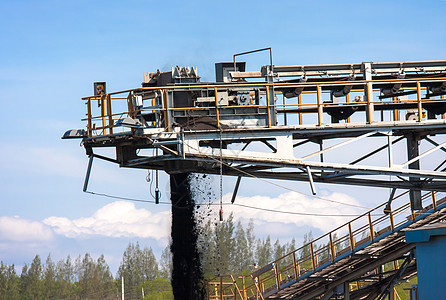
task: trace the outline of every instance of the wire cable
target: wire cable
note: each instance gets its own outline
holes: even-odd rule
[[[189,147],[203,155],[219,163],[246,175],[253,178],[258,179],[265,182],[286,190],[300,194],[305,196],[314,198],[333,203],[342,204],[340,205],[350,206],[358,208],[365,209],[369,210],[374,208],[372,208],[368,207],[344,202],[313,195],[304,193],[293,189],[282,185],[271,181],[267,179],[262,178],[238,168],[235,167],[218,159],[206,154],[202,153],[197,149],[189,145],[187,146]]]
[[[363,214],[325,214],[311,213],[288,211],[278,210],[258,207],[254,206],[246,205],[238,203],[222,202],[220,203],[198,203],[191,206],[200,206],[204,205],[215,206],[237,206],[245,208],[276,213],[296,215],[312,216],[329,217],[357,217]],[[121,200],[146,203],[155,204],[155,201],[124,197],[111,195],[104,193],[100,193],[89,191],[84,192],[90,194],[97,196],[100,196],[114,199]],[[176,206],[168,202],[164,202],[160,201],[159,204],[169,205]],[[375,214],[372,216],[381,216],[384,214]],[[177,207],[179,208],[188,208],[186,207]]]
[[[324,217],[356,217],[364,215],[364,213],[360,214],[325,214],[311,213],[299,212],[287,211],[272,209],[264,208],[237,203],[224,202],[220,203],[205,202],[207,203],[197,203],[190,206],[203,206],[201,205],[218,206],[222,205],[235,206],[269,212],[286,214],[297,215],[317,216]],[[111,195],[104,193],[100,193],[89,191],[85,191],[85,193],[91,194],[96,196],[100,196],[114,199],[121,200],[146,203],[155,204],[155,201],[126,197]],[[160,201],[159,204],[162,204],[172,206],[176,206],[169,202]],[[432,213],[422,212],[415,212],[416,215],[427,215]],[[384,216],[384,212],[379,214],[371,214],[371,216]],[[404,211],[407,215],[411,215],[413,213]],[[434,212],[440,214],[446,214],[446,213]],[[176,207],[179,208],[188,208],[186,207]]]

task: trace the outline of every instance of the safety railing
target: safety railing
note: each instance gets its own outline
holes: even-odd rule
[[[161,122],[150,124],[155,127],[171,130],[171,112],[179,111],[193,115],[195,111],[207,111],[211,117],[215,119],[218,126],[220,127],[221,117],[234,109],[247,108],[265,109],[267,111],[265,127],[270,127],[288,125],[324,125],[324,115],[331,107],[364,107],[365,115],[365,120],[355,120],[366,123],[374,123],[375,104],[411,104],[418,115],[418,121],[423,121],[423,105],[429,102],[446,100],[443,94],[423,99],[428,93],[428,85],[445,83],[446,78],[424,78],[422,79],[403,79],[360,81],[352,81],[290,83],[248,83],[204,84],[158,87],[147,87],[110,93],[98,96],[85,97],[87,109],[86,118],[82,119],[87,122],[87,131],[89,137],[118,133],[119,121],[126,117],[134,119],[140,114],[146,112],[156,113],[162,118]],[[168,94],[177,91],[197,91],[201,89],[205,89],[213,92],[214,101],[203,106],[197,103],[193,106],[187,107],[174,107],[167,102]],[[218,94],[229,89],[259,90],[260,99],[256,103],[252,102],[246,105],[220,105],[218,99]],[[377,93],[380,89],[373,89],[373,86],[381,86],[390,84],[403,84],[410,87],[404,87],[400,90],[406,95],[412,95],[413,99],[398,100],[397,97],[380,98]],[[335,89],[346,85],[352,85],[357,86],[346,95],[338,98],[335,102],[324,96]],[[141,93],[151,93],[155,95],[144,98],[143,102],[151,101],[149,106],[136,107],[134,96]],[[281,94],[284,89],[302,89],[297,97],[288,99]],[[393,112],[393,121],[399,121],[399,109],[395,108]],[[312,115],[308,123],[304,123],[303,117],[306,113]],[[121,127],[121,132],[135,130]],[[349,100],[356,95],[358,100]],[[345,122],[351,122],[350,115]],[[289,118],[295,114],[298,118]],[[446,118],[443,113],[440,118]],[[273,116],[279,117],[274,121]],[[270,101],[273,96],[275,101]]]
[[[384,215],[382,211],[387,203],[382,204],[342,225],[278,259],[252,272],[251,276],[242,276],[237,280],[226,281],[218,278],[209,283],[215,289],[208,288],[208,298],[221,300],[228,299],[260,299],[269,294],[280,290],[282,286],[291,280],[298,280],[334,262],[336,258],[347,253],[353,253],[368,244],[372,243],[376,240],[409,225],[416,220],[416,216],[425,214],[429,210],[437,211],[437,205],[446,202],[446,197],[437,201],[435,192],[429,192],[422,196],[423,203],[425,209],[417,212],[411,211],[409,201]],[[408,192],[404,192],[393,199],[394,201],[407,202],[404,199]],[[237,293],[229,293],[229,291],[237,290]],[[217,298],[216,291],[220,292]]]

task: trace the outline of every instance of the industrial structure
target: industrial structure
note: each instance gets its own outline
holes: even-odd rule
[[[445,267],[444,256],[446,236],[446,198],[436,200],[436,193],[426,193],[422,198],[426,208],[415,213],[411,211],[409,203],[403,204],[386,215],[381,214],[386,202],[357,217],[278,259],[254,271],[249,275],[241,276],[231,275],[221,276],[210,281],[208,285],[209,299],[378,299],[400,299],[395,289],[396,285],[407,281],[418,273],[418,284],[409,291],[412,300],[421,299],[444,299],[445,293],[441,286],[442,276],[436,275],[442,273]],[[443,237],[429,241],[430,235],[442,235]],[[403,197],[405,192],[395,198],[403,203]]]
[[[117,92],[107,92],[105,82],[95,82],[93,96],[83,98],[86,105],[86,129],[67,131],[63,138],[81,138],[90,161],[84,186],[86,191],[93,157],[116,163],[121,167],[162,170],[170,174],[190,172],[236,176],[237,180],[232,201],[235,201],[238,188],[243,177],[307,181],[313,194],[317,194],[317,183],[326,183],[387,188],[392,188],[392,193],[385,206],[390,229],[381,234],[373,231],[372,213],[368,214],[369,241],[355,244],[350,231],[348,252],[335,254],[331,234],[326,258],[320,259],[312,251],[310,275],[303,282],[298,279],[305,275],[297,272],[296,257],[292,257],[293,267],[286,278],[279,278],[278,264],[265,266],[267,271],[275,270],[275,288],[267,289],[261,285],[262,270],[252,275],[256,289],[252,296],[240,295],[243,299],[251,297],[259,299],[285,299],[306,293],[308,288],[321,293],[312,292],[301,299],[323,296],[327,299],[341,293],[320,283],[317,278],[330,278],[347,269],[359,269],[360,276],[378,267],[375,263],[364,269],[362,265],[380,252],[393,261],[411,252],[411,247],[404,245],[404,235],[395,235],[398,226],[393,219],[395,212],[391,205],[398,190],[405,191],[410,202],[409,211],[414,213],[409,226],[422,225],[432,214],[424,215],[427,208],[423,204],[424,190],[430,198],[438,192],[446,192],[445,140],[446,126],[446,61],[428,61],[383,63],[367,62],[347,64],[273,66],[271,48],[266,48],[234,55],[232,62],[215,64],[216,82],[201,82],[196,67],[175,67],[169,72],[146,73],[141,87]],[[253,72],[246,71],[246,64],[235,60],[239,56],[262,50],[270,51],[270,63]],[[115,158],[99,154],[102,147],[116,148]],[[403,270],[395,272],[402,276],[415,269],[408,258]],[[380,283],[393,282],[392,276],[380,275]],[[434,199],[430,209],[436,212],[441,206]],[[340,285],[333,283],[329,286],[338,289]],[[222,293],[214,299],[223,299]],[[354,276],[347,281],[359,278]]]

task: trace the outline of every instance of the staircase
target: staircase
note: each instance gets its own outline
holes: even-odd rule
[[[394,284],[416,275],[416,266],[413,253],[415,245],[406,243],[404,231],[425,225],[446,220],[446,197],[437,200],[438,195],[433,191],[422,196],[424,209],[416,212],[410,210],[410,204],[406,191],[393,199],[393,203],[403,204],[384,215],[383,210],[387,202],[357,217],[337,228],[284,256],[256,270],[250,276],[223,276],[208,282],[208,299],[222,300],[227,299],[316,299],[329,299],[334,296],[338,299],[380,299],[390,292]]]

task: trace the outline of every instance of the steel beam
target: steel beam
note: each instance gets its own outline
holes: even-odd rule
[[[420,170],[420,164],[419,160],[411,161],[415,158],[419,156],[419,138],[415,134],[411,134],[406,137],[407,141],[407,149],[408,153],[407,153],[410,164],[409,165],[409,170]],[[410,194],[411,210],[418,210],[422,209],[422,205],[421,192],[420,190],[411,189]],[[410,175],[409,180],[414,186],[419,186],[420,182],[419,178]]]
[[[341,283],[350,281],[360,276],[368,271],[373,270],[381,265],[385,262],[394,260],[400,257],[414,248],[414,245],[408,244],[398,250],[387,255],[378,260],[373,261],[360,268],[355,269],[351,272],[346,274],[346,275],[336,279],[331,283],[317,287],[313,288],[310,293],[304,295],[293,297],[293,299],[306,300],[313,299],[324,293],[326,291],[334,288]]]
[[[93,160],[94,159],[94,155],[90,155],[87,169],[84,182],[83,191],[84,192],[86,192],[88,188],[88,185],[91,172]]]

